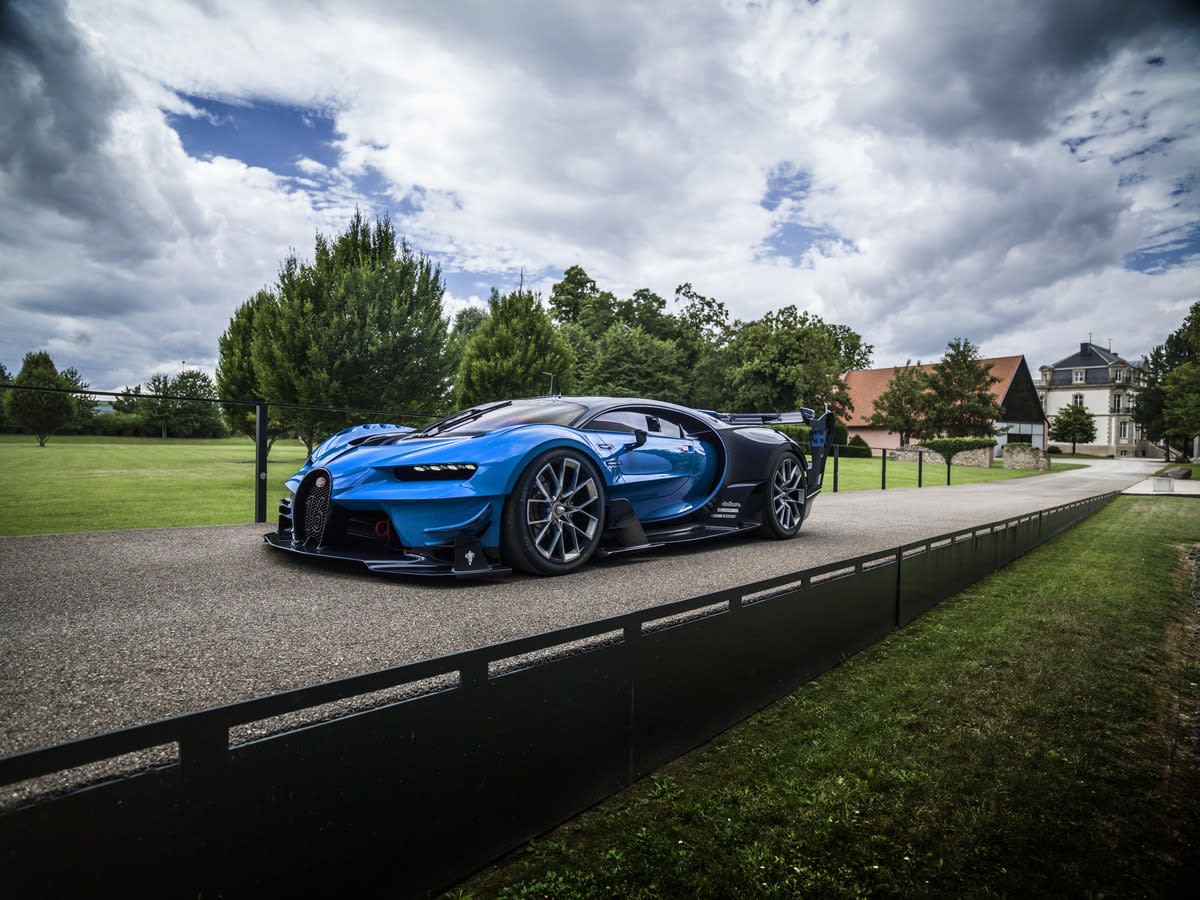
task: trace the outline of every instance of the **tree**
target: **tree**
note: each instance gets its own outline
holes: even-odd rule
[[[466,407],[491,400],[547,394],[552,374],[555,378],[556,391],[570,387],[569,378],[574,366],[574,358],[566,342],[554,328],[548,315],[534,294],[519,288],[503,297],[493,290],[488,317],[478,328],[464,350],[456,391],[457,406]]]
[[[114,412],[124,414],[138,414],[141,401],[142,389],[142,385],[137,385],[132,388],[127,386],[123,388],[121,395],[114,400],[112,404]]]
[[[136,412],[147,425],[159,431],[162,437],[166,439],[176,413],[176,402],[173,396],[172,378],[164,373],[155,373],[145,385],[148,396],[142,397],[137,403]]]
[[[1073,403],[1061,410],[1050,424],[1049,435],[1050,440],[1061,443],[1071,442],[1071,454],[1076,453],[1076,443],[1091,444],[1096,438],[1097,431],[1094,417],[1083,404]]]
[[[1164,399],[1164,414],[1165,430],[1168,435],[1181,439],[1185,447],[1187,439],[1200,435],[1200,363],[1186,362],[1172,369],[1163,383]]]
[[[885,391],[876,398],[874,405],[874,411],[868,419],[870,425],[898,435],[901,447],[908,445],[911,439],[925,437],[927,428],[929,375],[919,362],[914,367],[909,360],[904,367],[897,368]]]
[[[728,311],[721,301],[698,293],[689,282],[676,287],[675,301],[680,307],[675,316],[678,331],[676,341],[679,350],[683,375],[686,380],[685,393],[681,401],[690,405],[706,408],[717,409],[728,405],[729,360],[725,350],[737,330],[730,324]]]
[[[77,409],[70,394],[61,392],[70,387],[56,368],[50,355],[45,350],[26,353],[22,368],[12,383],[19,388],[31,388],[27,390],[10,389],[6,393],[4,403],[6,414],[13,424],[35,436],[40,446],[44,447],[48,437],[68,423]]]
[[[221,405],[223,416],[230,431],[234,434],[255,436],[256,409],[247,402],[264,400],[254,369],[252,350],[255,309],[271,302],[270,292],[264,289],[259,291],[236,309],[227,328],[218,339],[218,363],[216,371],[216,392],[221,399],[247,401],[239,404],[231,403]]]
[[[455,315],[448,335],[446,347],[447,368],[452,375],[456,375],[459,370],[466,347],[472,337],[488,316],[487,309],[472,305],[459,310]]]
[[[929,403],[927,421],[929,434],[951,437],[991,436],[994,432],[994,422],[1002,417],[1003,409],[992,393],[992,386],[1000,380],[991,374],[991,366],[980,360],[977,348],[967,339],[957,338],[950,341],[942,361],[935,365],[929,376]]]
[[[3,401],[2,397],[8,395],[6,390],[4,395],[0,395],[0,432],[7,432],[9,428],[9,424],[7,414],[5,410],[6,405]],[[0,364],[0,384],[12,384],[14,377],[1,362]]]
[[[601,395],[649,398],[676,401],[684,394],[684,373],[675,341],[658,338],[648,333],[640,326],[616,323],[594,343],[594,352],[580,369],[581,391]]]
[[[64,430],[73,433],[85,433],[90,431],[98,403],[93,397],[85,392],[90,386],[82,377],[76,368],[72,366],[59,373],[67,387],[79,392],[73,396],[73,413],[68,423],[64,426]]]
[[[1193,304],[1181,327],[1167,337],[1163,344],[1155,347],[1142,361],[1136,404],[1132,412],[1132,418],[1150,442],[1162,442],[1166,457],[1170,459],[1172,437],[1181,437],[1167,422],[1167,381],[1174,369],[1189,363],[1200,363],[1200,301]]]
[[[170,390],[174,397],[173,416],[170,426],[173,433],[180,437],[221,437],[225,432],[216,400],[217,394],[212,378],[200,369],[187,369],[182,371],[170,381]]]
[[[846,326],[825,323],[822,319],[789,305],[766,315],[760,320],[740,325],[727,346],[730,399],[737,408],[748,410],[789,410],[801,405],[817,409],[829,406],[841,418],[852,408],[844,377],[846,372],[869,365],[872,348],[862,342],[861,337]]]
[[[440,269],[398,238],[388,218],[378,219],[372,228],[357,210],[346,232],[331,240],[317,234],[313,263],[302,263],[293,252],[283,261],[276,286],[254,306],[251,352],[255,377],[265,400],[295,407],[278,409],[280,424],[295,431],[310,451],[318,437],[361,417],[361,413],[345,414],[307,407],[346,407],[361,411],[421,409],[434,412],[443,406],[447,372],[444,354],[448,323],[442,315],[443,286]]]

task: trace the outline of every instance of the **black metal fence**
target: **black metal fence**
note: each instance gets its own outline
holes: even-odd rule
[[[1116,494],[1106,495],[844,561],[562,630],[166,720],[0,759],[0,784],[6,785],[165,744],[178,744],[179,761],[44,800],[0,816],[0,852],[9,896],[75,895],[103,888],[129,894],[224,896],[317,892],[327,885],[339,891],[418,897],[449,886],[495,858],[609,795],[908,623],[946,598],[1102,507]],[[423,691],[371,708],[230,746],[231,728],[378,691],[422,685]]]

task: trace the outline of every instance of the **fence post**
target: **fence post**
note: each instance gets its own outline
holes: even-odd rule
[[[918,451],[918,486],[919,488],[923,486],[923,451]]]
[[[949,486],[951,485],[951,456],[948,454],[946,458],[946,485]]]
[[[255,523],[263,523],[267,521],[268,454],[269,447],[268,440],[268,403],[258,401],[255,405],[256,487],[256,504]]]
[[[834,469],[833,476],[833,492],[838,493],[839,454],[839,445],[835,443],[833,447]]]
[[[881,448],[881,459],[882,463],[881,476],[881,490],[886,490],[886,474],[887,452],[887,448]]]

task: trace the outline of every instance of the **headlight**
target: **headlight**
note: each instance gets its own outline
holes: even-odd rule
[[[431,463],[395,467],[392,471],[398,480],[407,482],[426,481],[465,481],[472,477],[479,466],[472,463]]]

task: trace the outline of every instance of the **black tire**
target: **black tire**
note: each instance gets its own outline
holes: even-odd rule
[[[595,465],[580,452],[567,448],[557,448],[539,455],[521,474],[504,510],[502,526],[502,550],[509,564],[514,568],[535,574],[558,575],[569,573],[583,565],[591,558],[599,544],[604,525],[604,483]]]
[[[794,452],[786,451],[775,458],[766,485],[762,530],[765,535],[775,539],[790,539],[799,532],[806,512],[806,474],[802,460]]]

